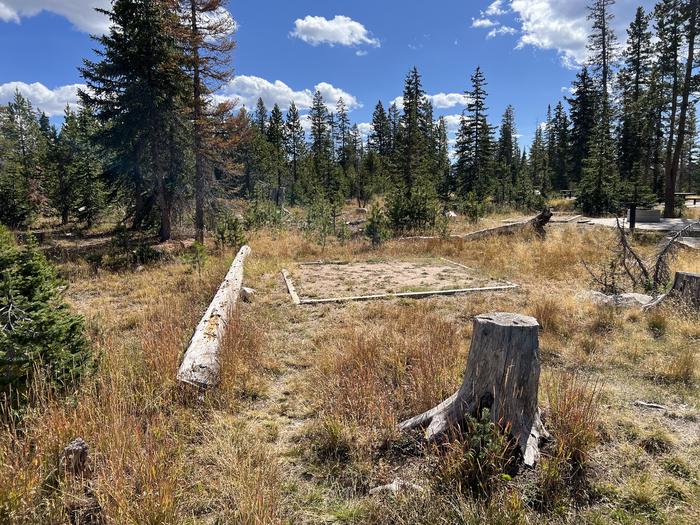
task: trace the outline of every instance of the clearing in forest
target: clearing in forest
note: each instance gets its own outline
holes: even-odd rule
[[[294,282],[301,299],[335,298],[342,296],[361,296],[415,292],[444,291],[509,285],[509,283],[492,279],[463,265],[442,258],[440,259],[394,260],[387,259],[359,262],[301,263],[291,272]]]

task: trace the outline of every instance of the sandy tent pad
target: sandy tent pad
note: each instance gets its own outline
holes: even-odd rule
[[[301,263],[287,274],[295,289],[302,303],[311,300],[342,298],[357,298],[397,294],[421,294],[425,292],[473,289],[507,286],[513,288],[512,284],[483,277],[476,272],[460,264],[443,259],[431,260],[355,262],[351,263]]]

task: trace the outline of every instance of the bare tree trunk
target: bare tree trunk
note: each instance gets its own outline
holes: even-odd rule
[[[205,161],[202,146],[202,94],[200,62],[198,43],[197,4],[195,0],[190,0],[191,12],[191,29],[193,80],[193,114],[195,166],[195,241],[204,244],[204,222],[205,180]]]
[[[461,425],[468,416],[479,417],[483,409],[489,409],[491,420],[514,438],[526,466],[533,466],[539,458],[539,439],[547,435],[542,423],[537,405],[540,369],[538,335],[539,323],[532,317],[508,313],[495,313],[475,317],[472,342],[462,385],[455,394],[431,410],[401,423],[398,428],[405,430],[426,426],[425,438],[431,441],[444,439],[447,432],[453,425]]]

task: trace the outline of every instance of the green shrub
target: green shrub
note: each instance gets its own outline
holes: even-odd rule
[[[480,419],[469,418],[464,431],[456,430],[457,436],[440,449],[436,477],[439,489],[448,493],[454,491],[479,497],[487,497],[494,493],[504,482],[510,480],[516,466],[513,445],[503,432],[491,421],[489,410],[484,408]]]
[[[218,215],[214,230],[215,236],[215,243],[218,250],[220,250],[227,246],[238,249],[246,243],[246,238],[242,222],[228,210],[224,210]]]
[[[385,239],[389,237],[388,220],[382,208],[376,205],[371,208],[368,218],[367,224],[364,229],[364,234],[369,240],[370,238],[373,247],[379,247]]]
[[[84,335],[84,326],[82,317],[72,313],[61,297],[62,283],[55,271],[31,240],[23,249],[17,246],[11,234],[0,225],[0,361],[2,372],[0,376],[0,392],[16,391],[23,395],[37,370],[48,380],[59,386],[67,386],[89,371],[92,365],[91,350]]]

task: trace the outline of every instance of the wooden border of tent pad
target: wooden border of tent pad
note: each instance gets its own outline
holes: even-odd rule
[[[296,291],[290,275],[287,269],[283,269],[282,274],[290,296],[294,305],[307,305],[337,303],[395,298],[412,298],[416,299],[434,296],[447,296],[471,293],[491,291],[501,291],[515,289],[520,286],[506,281],[503,285],[469,288],[465,288],[442,290],[435,290],[412,292],[385,293],[368,295],[313,299],[301,299]],[[333,264],[340,265],[349,263],[334,261],[325,263],[321,261],[308,262],[301,265],[310,265]],[[461,264],[444,258],[440,258],[449,263],[463,268],[469,270],[467,266]]]

